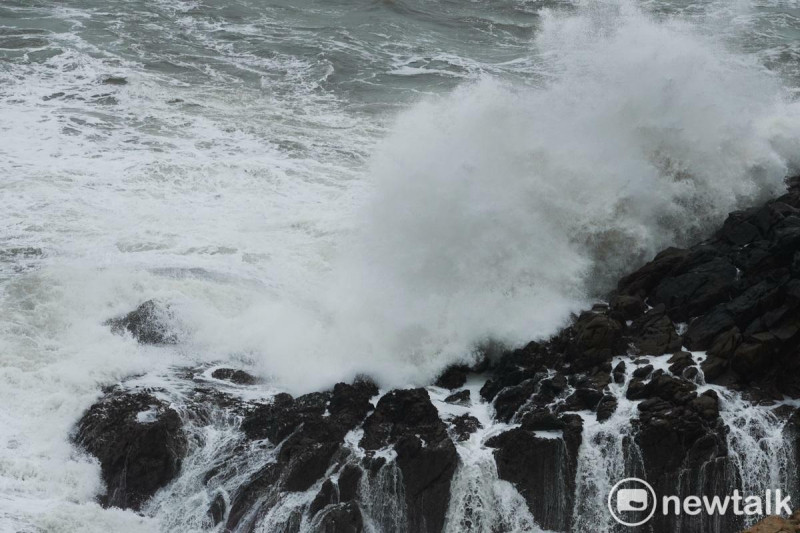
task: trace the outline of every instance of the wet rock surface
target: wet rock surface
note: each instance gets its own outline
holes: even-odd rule
[[[402,475],[406,505],[408,512],[408,527],[410,531],[431,532],[442,531],[450,495],[450,485],[458,463],[458,454],[444,424],[425,389],[392,390],[379,400],[374,411],[364,423],[364,435],[360,443],[365,450],[374,451],[392,445],[397,454],[397,463]]]
[[[618,291],[620,295],[645,299],[655,305],[663,305],[667,316],[675,322],[689,323],[683,343],[692,350],[709,350],[709,358],[704,364],[708,379],[715,381],[726,379],[742,386],[757,387],[774,396],[786,395],[797,397],[800,392],[800,362],[795,356],[800,330],[800,197],[797,188],[792,187],[788,193],[759,207],[730,214],[720,230],[710,240],[685,250],[671,249],[660,254],[651,262],[619,282]]]
[[[107,323],[113,332],[120,333],[127,331],[140,343],[157,345],[162,344],[175,344],[178,340],[176,335],[169,330],[169,322],[172,316],[168,305],[155,300],[148,300],[143,303],[135,310],[122,317],[110,319]]]
[[[580,450],[586,438],[599,439],[598,425],[618,423],[621,412],[628,422],[622,440],[626,475],[647,478],[659,494],[719,494],[742,485],[729,443],[731,430],[722,419],[720,391],[731,390],[761,404],[800,394],[800,192],[793,187],[786,195],[755,208],[731,214],[718,232],[690,249],[669,248],[621,280],[606,302],[574,316],[569,324],[552,337],[493,354],[478,367],[459,365],[446,368],[430,388],[381,390],[367,380],[337,384],[331,389],[294,397],[282,392],[260,402],[237,399],[226,393],[259,387],[258,379],[238,369],[218,368],[211,377],[239,385],[216,393],[205,387],[194,387],[188,413],[178,412],[149,392],[112,390],[88,411],[78,424],[76,442],[99,460],[108,491],[103,504],[136,509],[177,476],[189,447],[182,416],[211,423],[200,405],[214,405],[241,420],[241,439],[228,460],[266,450],[269,457],[247,472],[225,499],[215,492],[209,497],[207,520],[230,531],[253,532],[268,515],[272,530],[293,532],[310,523],[313,531],[361,532],[372,522],[380,529],[438,533],[444,528],[457,471],[463,463],[459,446],[482,445],[494,462],[498,478],[512,484],[540,527],[565,532],[575,527]],[[150,300],[126,316],[108,321],[113,330],[129,332],[138,342],[157,345],[178,342],[168,330],[169,308]],[[657,514],[647,531],[735,531],[744,528],[742,522],[686,517],[675,519]],[[800,444],[800,415],[793,406],[779,405],[774,416],[786,421],[787,435]],[[269,513],[292,495],[302,495],[302,503],[278,520]],[[209,479],[234,479],[238,468],[224,464]],[[791,522],[775,518],[755,527],[784,527]],[[486,379],[478,394],[471,384],[476,373]],[[493,418],[493,432],[482,432],[488,416]],[[488,409],[478,420],[476,406]],[[709,390],[705,382],[727,387]],[[388,493],[375,496],[376,486]]]
[[[103,480],[106,485],[106,493],[100,500],[104,506],[137,509],[159,489],[169,483],[178,473],[187,450],[187,441],[182,429],[181,419],[177,412],[148,392],[127,392],[116,390],[109,393],[87,411],[77,424],[76,443],[99,460]]]
[[[227,368],[220,368],[213,371],[211,375],[213,378],[226,381],[240,385],[253,385],[258,383],[258,379],[243,370]]]
[[[578,450],[581,441],[582,421],[577,415],[555,416],[540,412],[524,419],[522,427],[513,429],[489,439],[485,445],[493,448],[499,477],[514,484],[526,501],[532,513],[542,527],[550,530],[567,531],[571,526],[575,489],[575,478]],[[551,432],[555,430],[561,433],[561,437],[543,436],[536,431]]]

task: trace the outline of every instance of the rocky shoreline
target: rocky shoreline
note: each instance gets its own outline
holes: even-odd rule
[[[584,531],[597,516],[601,485],[592,480],[587,447],[609,447],[619,460],[616,473],[644,478],[661,494],[725,495],[733,488],[756,489],[758,480],[744,467],[732,401],[754,406],[781,431],[785,450],[772,450],[783,464],[782,479],[796,491],[798,474],[794,449],[800,429],[800,411],[788,400],[800,397],[800,184],[790,179],[787,193],[762,205],[731,214],[713,237],[687,249],[670,248],[622,279],[607,300],[582,313],[551,339],[489,356],[475,367],[449,367],[431,387],[382,391],[367,378],[298,397],[279,392],[268,401],[248,401],[187,371],[188,392],[179,398],[125,384],[110,389],[77,423],[74,442],[98,459],[106,489],[100,504],[147,512],[148,501],[171,486],[204,440],[192,429],[210,424],[223,412],[239,436],[198,479],[203,527],[216,531],[248,532],[268,524],[270,531],[380,532],[513,531],[515,517],[506,517],[487,530],[480,515],[487,504],[498,505],[505,481],[515,489],[510,500],[524,502],[531,519],[543,530]],[[170,307],[150,300],[126,316],[109,320],[111,328],[153,345],[180,342],[162,326]],[[635,531],[737,531],[747,526],[739,517],[664,516],[657,511],[653,520]],[[490,495],[453,486],[467,477],[465,464],[482,453],[494,461]],[[259,387],[259,381],[242,370],[216,367],[209,376],[236,389]]]

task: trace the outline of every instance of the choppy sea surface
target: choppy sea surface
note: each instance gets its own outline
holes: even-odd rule
[[[93,501],[101,488],[98,466],[68,443],[73,424],[105,386],[135,375],[165,380],[177,368],[215,363],[241,366],[268,379],[274,387],[301,393],[366,373],[387,387],[426,383],[449,363],[472,358],[475,348],[490,339],[512,344],[550,334],[573,312],[662,247],[696,240],[734,209],[776,192],[800,161],[800,2],[793,0],[676,1],[392,0],[3,0],[0,11],[0,531],[153,531],[155,520],[119,510],[103,510]],[[153,348],[110,332],[103,322],[153,298],[171,303],[178,346]]]

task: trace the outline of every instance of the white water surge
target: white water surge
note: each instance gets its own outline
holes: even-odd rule
[[[74,2],[58,7],[0,5],[4,60],[0,65],[0,199],[4,220],[0,232],[0,523],[10,531],[151,531],[168,523],[169,508],[156,501],[150,518],[100,507],[93,500],[101,488],[98,466],[67,441],[74,422],[107,385],[135,374],[170,375],[175,367],[218,361],[253,370],[292,392],[309,391],[365,372],[385,386],[426,383],[449,362],[471,359],[475,344],[493,337],[513,344],[548,334],[616,277],[667,244],[687,242],[717,224],[729,210],[776,192],[800,153],[800,113],[784,83],[754,56],[711,37],[706,22],[652,16],[627,0],[607,0],[542,11],[515,4],[470,31],[501,44],[491,58],[464,44],[457,59],[444,52],[462,45],[440,28],[440,20],[470,20],[468,16],[419,10],[426,22],[387,22],[419,29],[423,37],[357,34],[361,18],[344,34],[285,6],[156,1],[139,4]],[[112,334],[102,323],[152,297],[172,302],[179,346],[155,349]],[[203,437],[224,447],[232,437],[220,428]],[[321,52],[307,36],[308,26],[320,28]],[[279,48],[288,40],[300,51]],[[470,468],[485,469],[478,457]]]

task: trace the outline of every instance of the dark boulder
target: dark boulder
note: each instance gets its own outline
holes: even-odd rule
[[[320,489],[314,499],[311,503],[308,510],[309,515],[313,517],[315,515],[326,506],[335,504],[339,502],[339,492],[337,484],[327,478],[322,484]]]
[[[247,480],[238,490],[232,500],[224,531],[251,531],[258,510],[257,506],[265,507],[274,502],[281,470],[281,466],[276,463],[267,463]]]
[[[436,386],[452,390],[461,387],[466,383],[467,375],[470,370],[466,365],[454,365],[447,368],[437,379],[435,383]]]
[[[561,410],[566,411],[576,411],[587,410],[594,411],[597,407],[603,397],[603,392],[590,388],[579,388],[572,393],[564,402],[560,407]]]
[[[485,444],[493,449],[499,477],[512,483],[525,499],[532,514],[540,526],[548,530],[569,531],[573,512],[577,455],[581,440],[582,426],[580,417],[572,415],[546,420],[547,414],[537,420],[530,419],[520,427],[512,429],[489,439]],[[544,438],[536,435],[536,430],[558,429],[562,431],[562,438]]]
[[[260,439],[267,438],[274,444],[278,444],[303,423],[321,418],[326,410],[331,393],[312,393],[299,397],[295,400],[292,396],[286,393],[280,393],[273,397],[271,403],[258,405],[247,414],[242,423],[242,430],[249,439]]]
[[[327,507],[319,514],[318,521],[315,521],[316,525],[313,530],[320,533],[362,533],[364,529],[363,517],[358,505],[353,502],[346,502]]]
[[[626,379],[626,364],[624,361],[620,361],[614,368],[612,373],[613,375],[613,381],[618,384],[624,383]]]
[[[366,450],[373,451],[392,445],[397,455],[396,462],[402,474],[407,513],[409,531],[428,532],[438,532],[442,530],[450,498],[450,485],[458,463],[458,454],[448,434],[446,425],[442,422],[425,389],[392,390],[380,398],[374,411],[363,424],[364,435],[359,445]]]
[[[221,494],[217,494],[210,505],[207,512],[207,516],[212,525],[216,526],[224,520],[227,506],[224,498]]]
[[[253,385],[258,383],[258,379],[243,370],[226,368],[220,368],[213,371],[211,375],[212,378],[230,382],[239,385]]]
[[[456,441],[461,442],[468,440],[472,434],[483,427],[479,420],[475,417],[468,414],[464,414],[453,418],[449,421],[452,427],[452,431]]]
[[[469,390],[463,390],[447,396],[444,401],[451,404],[467,406],[471,404],[471,394]]]
[[[718,398],[712,390],[699,395],[661,394],[642,401],[639,405],[639,418],[633,421],[634,433],[643,469],[643,478],[653,486],[657,494],[698,495],[725,495],[728,487],[737,486],[738,480],[730,474],[735,471],[729,461],[725,425],[719,417]],[[711,525],[703,521],[710,518],[685,516],[681,518],[683,529],[690,531],[706,531]],[[654,531],[665,531],[676,526],[675,519],[656,512],[653,522]],[[728,523],[723,530],[728,530],[732,524]]]
[[[173,320],[173,315],[168,305],[155,300],[148,300],[143,303],[135,310],[122,317],[111,319],[106,322],[114,333],[129,332],[139,343],[156,345],[161,344],[173,344],[177,343],[177,337],[169,328],[169,323]]]
[[[648,378],[652,372],[654,368],[652,364],[648,364],[637,368],[632,372],[632,377],[641,380]]]
[[[621,323],[607,315],[591,311],[582,313],[571,327],[564,331],[569,340],[565,339],[565,359],[571,366],[571,371],[584,371],[598,365],[609,361],[613,356],[624,352],[625,346],[623,340],[623,327]]]
[[[668,375],[661,370],[657,370],[652,375],[649,381],[640,385],[634,386],[633,380],[629,387],[626,395],[628,399],[635,400],[651,398],[659,398],[671,402],[682,403],[693,394],[696,388],[695,384],[684,379]]]
[[[645,304],[641,298],[637,296],[623,294],[619,294],[612,297],[610,304],[610,316],[618,321],[623,322],[635,319],[645,312],[647,308]]]
[[[346,464],[340,472],[338,482],[340,501],[344,502],[354,500],[357,496],[359,484],[363,475],[363,471],[359,466],[352,464]]]
[[[501,421],[509,422],[523,405],[526,404],[537,389],[538,385],[537,379],[529,379],[518,385],[505,388],[498,393],[493,403],[495,410],[495,418]]]
[[[687,321],[693,317],[703,314],[719,303],[730,299],[736,286],[737,278],[737,269],[730,261],[724,258],[715,258],[701,264],[682,274],[662,280],[654,289],[651,297],[654,303],[664,303],[668,313],[674,320]]]
[[[350,429],[360,423],[373,408],[371,401],[378,393],[378,388],[373,382],[361,379],[352,384],[338,383],[334,387],[328,408],[330,414]]]
[[[618,403],[617,399],[613,396],[609,395],[604,395],[597,407],[596,417],[598,422],[602,422],[610,418],[617,409]]]
[[[159,489],[167,485],[179,472],[187,450],[187,441],[182,429],[180,415],[165,402],[146,392],[116,390],[109,393],[91,407],[79,421],[77,427],[76,442],[99,460],[103,479],[107,489],[106,495],[100,499],[103,505],[137,510]]]
[[[651,355],[660,355],[680,350],[682,343],[682,338],[677,332],[674,324],[666,314],[665,305],[661,304],[634,320],[630,327],[630,342],[635,348],[635,353]]]
[[[667,362],[669,365],[669,371],[676,376],[683,376],[684,372],[695,364],[691,353],[681,351],[673,354]]]
[[[295,492],[308,490],[332,468],[344,461],[348,455],[341,446],[347,433],[361,423],[372,408],[370,400],[379,391],[373,383],[361,379],[352,384],[339,383],[329,392],[310,393],[296,398],[284,393],[276,394],[271,403],[258,405],[247,412],[242,423],[242,430],[248,438],[254,440],[267,439],[274,445],[279,446],[275,463],[268,465],[251,477],[234,499],[226,526],[230,530],[246,530],[251,526],[240,521],[250,520],[261,511],[252,507],[269,508],[281,492]],[[339,502],[338,487],[328,480],[323,483],[323,488],[315,499],[314,510],[322,516],[329,505]],[[301,517],[290,517],[291,528]]]
[[[657,255],[653,260],[634,272],[622,278],[619,282],[617,288],[618,294],[645,298],[652,292],[653,288],[680,266],[684,263],[689,254],[688,250],[676,248],[668,248]]]

